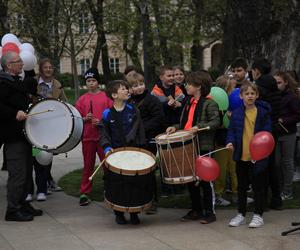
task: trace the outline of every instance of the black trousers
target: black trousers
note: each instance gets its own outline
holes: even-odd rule
[[[192,182],[187,184],[190,196],[192,203],[192,209],[195,211],[202,213],[208,214],[215,213],[214,208],[214,193],[213,186],[212,182],[200,181],[199,183],[195,182]],[[200,188],[202,188],[203,194],[203,196],[201,195]]]
[[[32,147],[28,142],[24,141],[17,141],[19,142],[5,143],[6,147],[4,152],[6,157],[7,163],[8,176],[7,187],[7,212],[14,212],[18,210],[25,204],[25,200],[27,192],[26,188],[28,184],[29,176],[32,175]]]
[[[249,161],[238,161],[236,167],[236,171],[238,182],[238,212],[245,216],[246,212],[247,200],[247,190],[249,186],[250,180],[251,180],[252,187],[254,195],[254,207],[255,205],[254,213],[257,214],[262,215],[264,210],[265,190],[265,185],[267,178],[267,174],[265,169],[259,172],[254,172],[254,164]]]
[[[36,194],[37,193],[42,193],[47,194],[47,183],[49,172],[50,166],[51,168],[52,163],[48,165],[44,166],[38,163],[35,157],[33,157],[33,164],[35,172],[35,180],[37,188]],[[28,182],[27,190],[27,194],[34,194],[34,186],[32,174],[31,175]]]
[[[270,186],[271,194],[271,207],[274,206],[281,206],[282,204],[281,194],[280,181],[280,173],[279,164],[276,164],[275,150],[274,149],[272,153],[269,157],[269,165],[267,169],[268,178],[266,182],[265,188],[266,200],[268,195],[269,188]],[[275,141],[275,146],[277,143],[277,138],[274,137]]]

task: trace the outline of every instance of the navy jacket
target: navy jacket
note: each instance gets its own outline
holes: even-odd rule
[[[240,161],[242,154],[242,142],[244,126],[245,112],[245,107],[243,104],[242,106],[234,110],[231,117],[227,135],[227,140],[226,144],[232,143],[234,147],[234,151],[233,158],[236,161]],[[254,134],[261,131],[265,131],[272,132],[272,124],[270,116],[271,109],[269,104],[265,102],[261,101],[256,101],[257,115],[255,123]],[[256,162],[257,167],[261,168],[266,167],[268,162],[267,159],[265,159]]]
[[[145,134],[139,110],[130,104],[126,104],[124,110],[120,112],[116,111],[114,107],[105,110],[103,113],[102,119],[99,125],[100,133],[100,144],[103,148],[105,153],[112,148],[125,147],[131,146],[132,147],[140,147],[145,145]]]

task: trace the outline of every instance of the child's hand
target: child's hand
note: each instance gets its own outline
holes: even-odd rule
[[[174,106],[175,102],[174,98],[172,96],[168,96],[169,101],[168,102],[169,107],[170,106]]]
[[[232,112],[231,111],[227,111],[227,116],[230,118],[232,114]]]
[[[193,133],[197,133],[199,129],[197,126],[195,126],[189,129],[189,131]]]
[[[175,101],[174,106],[176,108],[178,108],[182,106],[182,105],[179,101]]]
[[[96,118],[92,118],[92,126],[96,127],[99,126],[100,120]]]
[[[169,127],[166,129],[166,133],[169,134],[173,133],[177,130],[176,129],[175,127]]]
[[[113,148],[108,148],[108,150],[106,150],[105,154],[105,158],[109,153],[113,152]]]
[[[232,143],[228,143],[226,146],[226,148],[228,148],[230,150],[234,150],[233,144]]]
[[[93,118],[93,114],[92,113],[88,113],[85,118],[86,121],[92,120]]]

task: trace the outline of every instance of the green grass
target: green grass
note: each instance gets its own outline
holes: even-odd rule
[[[79,191],[82,173],[82,169],[77,170],[73,171],[62,177],[59,181],[59,186],[62,187],[66,194],[78,197],[81,195]],[[159,206],[167,208],[190,208],[190,201],[188,193],[186,188],[183,193],[179,195],[171,195],[168,197],[163,197],[159,198]],[[93,180],[93,185],[92,192],[90,196],[91,199],[97,201],[103,201],[103,185],[104,187],[102,176],[102,171],[99,171],[95,176]],[[300,182],[296,182],[298,183],[294,183],[294,199],[292,200],[284,201],[284,209],[300,209]],[[158,191],[160,195],[160,183],[161,183],[159,174],[157,174]],[[236,209],[236,203],[225,208],[224,209]],[[231,198],[228,194],[226,198]],[[224,208],[219,207],[218,208],[222,209]]]

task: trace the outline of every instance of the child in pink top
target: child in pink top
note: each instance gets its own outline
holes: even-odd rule
[[[81,185],[80,190],[81,195],[79,203],[81,207],[87,205],[90,203],[88,196],[91,193],[92,185],[91,181],[88,179],[91,175],[95,166],[96,154],[97,153],[101,161],[104,157],[103,149],[99,146],[99,131],[98,127],[99,123],[102,118],[102,114],[104,110],[111,107],[112,103],[111,99],[106,96],[106,94],[98,89],[99,81],[99,74],[97,69],[91,67],[85,74],[85,79],[88,92],[80,97],[76,103],[75,106],[78,110],[83,118],[84,122],[84,129],[82,141],[82,149],[84,161],[84,165]]]

